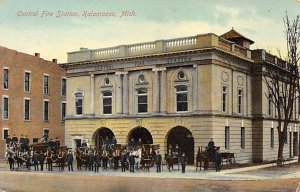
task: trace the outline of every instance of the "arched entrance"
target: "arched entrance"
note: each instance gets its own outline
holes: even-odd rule
[[[188,159],[188,164],[194,164],[194,139],[191,132],[186,128],[181,126],[177,126],[177,127],[172,128],[169,132],[167,136],[167,152],[169,149],[170,144],[173,148],[178,144],[178,146],[182,153],[184,151]]]
[[[127,143],[133,139],[135,142],[139,141],[140,138],[142,142],[142,144],[153,144],[153,139],[151,134],[146,128],[142,127],[138,127],[136,128],[135,128],[131,131],[130,132],[127,139]]]
[[[103,141],[108,137],[109,140],[113,140],[111,139],[115,136],[113,132],[108,128],[101,128],[96,131],[95,132],[93,135],[93,140],[95,144],[96,149],[98,150],[102,149]]]

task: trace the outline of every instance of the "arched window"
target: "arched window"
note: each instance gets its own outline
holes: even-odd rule
[[[177,112],[183,112],[188,111],[188,87],[185,85],[178,85],[180,86],[176,86],[176,104]]]
[[[148,111],[148,104],[147,89],[138,89],[137,92],[137,99],[138,113],[147,113]]]
[[[110,91],[107,91],[103,92],[102,98],[103,104],[103,114],[112,114],[112,92]]]

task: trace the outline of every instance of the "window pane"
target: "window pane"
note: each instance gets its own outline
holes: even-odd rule
[[[110,106],[103,106],[103,114],[112,114],[112,107]]]
[[[4,107],[3,113],[3,117],[4,119],[8,119],[8,117],[9,113],[8,115],[9,107],[8,98],[2,98],[4,99],[3,102],[3,106],[4,104],[3,109]]]
[[[76,114],[81,115],[82,113],[82,99],[77,99],[76,102]]]
[[[104,91],[103,96],[112,96],[112,92],[105,92]]]
[[[187,94],[177,94],[177,102],[183,101],[187,101]]]
[[[25,75],[25,91],[29,92],[30,90],[30,73],[26,72]]]
[[[147,96],[138,96],[138,103],[147,103]]]
[[[147,111],[147,104],[139,104],[138,107],[138,113],[146,113]]]
[[[62,103],[62,109],[61,113],[63,114],[61,114],[62,120],[63,122],[65,118],[66,107],[66,103]]]
[[[103,101],[103,105],[111,105],[112,103],[112,99],[110,98],[104,98]]]
[[[76,114],[81,115],[82,113],[82,107],[77,107],[76,110]]]
[[[229,127],[227,125],[225,128],[225,149],[229,149],[230,137]]]
[[[48,76],[44,76],[44,94],[48,94],[48,92],[49,90],[48,91],[49,81],[48,83],[49,77]]]
[[[2,130],[4,131],[3,134],[3,138],[6,139],[8,138],[9,133],[7,129]]]
[[[9,73],[8,69],[4,69],[4,89],[8,89],[8,77]]]
[[[48,110],[49,106],[49,102],[48,101],[44,101],[44,121],[48,121],[49,117],[48,115],[48,111],[49,109]]]
[[[25,117],[24,118],[25,120],[29,120],[30,116],[29,117],[30,113],[30,100],[25,100],[25,109],[24,113]]]
[[[66,96],[66,79],[62,79],[62,95],[65,96]]]
[[[83,97],[83,93],[82,92],[79,92],[75,93],[75,95],[76,99],[78,97]]]
[[[186,91],[187,91],[187,86],[177,86],[176,89],[177,92]]]
[[[244,149],[245,147],[245,128],[243,127],[241,127],[241,149]]]
[[[177,103],[177,111],[188,111],[188,105],[187,104],[189,103],[185,102],[180,102],[182,103]]]
[[[271,148],[274,148],[274,128],[271,128]]]

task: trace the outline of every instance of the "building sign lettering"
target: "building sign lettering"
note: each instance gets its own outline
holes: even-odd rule
[[[191,57],[189,56],[181,56],[183,57],[179,57],[171,58],[167,59],[167,63],[169,64],[176,63],[186,62],[191,61]]]

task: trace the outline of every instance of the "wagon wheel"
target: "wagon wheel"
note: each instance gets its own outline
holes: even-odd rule
[[[232,164],[233,165],[235,161],[234,157],[230,154],[228,154],[228,156],[226,158],[226,163],[228,168],[232,168]]]

